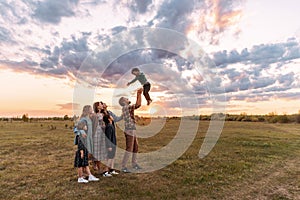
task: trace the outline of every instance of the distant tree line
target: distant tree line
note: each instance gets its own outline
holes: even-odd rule
[[[23,114],[22,117],[14,117],[10,118],[4,117],[0,117],[0,121],[5,121],[9,122],[16,121],[30,122],[45,121],[49,120],[54,121],[73,121],[79,117],[77,116],[70,117],[67,115],[62,116],[64,117],[29,117],[29,115],[27,114]]]
[[[236,121],[245,122],[257,122],[280,123],[300,123],[300,109],[298,113],[299,114],[295,114],[287,115],[288,114],[278,115],[279,114],[273,112],[266,115],[248,115],[248,114],[244,112],[238,115],[236,114],[212,113],[214,114],[208,115],[199,115],[187,116],[183,117],[186,118],[194,120],[200,120],[204,121],[215,120]],[[37,118],[29,117],[28,114],[23,114],[22,117],[14,117],[12,118],[0,117],[0,121],[5,121],[9,122],[16,121],[30,122],[45,121],[49,120],[56,121],[74,121],[79,118],[77,117],[79,116],[68,117],[70,116],[66,115],[62,117],[43,117]],[[156,118],[176,119],[180,119],[180,117],[176,117],[172,116],[173,117],[158,117]],[[139,117],[142,118],[144,117]]]
[[[218,119],[227,121],[231,121],[250,122],[259,122],[278,123],[300,123],[300,111],[298,114],[294,114],[288,115],[287,114],[279,115],[275,113],[270,113],[266,115],[249,115],[245,113],[242,113],[238,115],[228,114],[219,113],[215,113],[211,115],[202,115],[201,114],[199,118],[195,116],[194,115],[195,120],[197,118],[200,120],[205,120]]]

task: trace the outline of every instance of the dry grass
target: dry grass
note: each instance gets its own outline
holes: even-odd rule
[[[187,152],[172,164],[158,171],[141,174],[123,174],[110,178],[104,178],[100,177],[100,181],[86,184],[78,184],[76,171],[73,167],[73,156],[76,148],[73,144],[73,132],[64,125],[72,126],[72,122],[52,122],[48,121],[31,123],[13,122],[14,123],[0,122],[0,129],[1,142],[0,151],[0,199],[75,199],[79,198],[96,199],[237,199],[299,199],[300,189],[300,165],[299,161],[300,153],[300,124],[277,124],[234,122],[226,122],[222,135],[212,152],[203,159],[199,159],[197,155],[202,143],[209,122],[200,122],[197,136]],[[178,127],[178,119],[168,121],[159,134],[147,139],[140,139],[140,152],[150,152],[168,144]],[[118,129],[118,140],[120,147],[124,147],[124,140],[122,132]],[[56,129],[50,130],[49,125],[55,126]]]

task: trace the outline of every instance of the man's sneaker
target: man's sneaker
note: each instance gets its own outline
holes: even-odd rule
[[[78,179],[78,183],[88,183],[88,180],[87,180],[82,177],[81,177],[79,178]]]
[[[88,181],[99,181],[99,178],[97,178],[91,174],[92,175],[89,175]]]
[[[118,175],[120,173],[116,172],[118,171],[112,170],[110,172],[111,175]]]
[[[101,175],[104,177],[112,177],[111,173],[110,175],[109,172],[105,171],[107,172],[105,172]]]
[[[134,168],[132,169],[138,170],[143,169],[137,164],[136,164],[132,166]]]
[[[120,170],[124,173],[132,173],[125,167]]]

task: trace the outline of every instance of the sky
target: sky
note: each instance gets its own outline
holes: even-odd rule
[[[31,117],[75,115],[80,114],[83,105],[91,104],[95,101],[105,101],[113,112],[120,113],[121,108],[118,104],[118,99],[122,96],[126,96],[134,103],[136,97],[135,90],[142,86],[137,82],[127,88],[126,83],[134,78],[130,71],[134,67],[140,68],[146,75],[152,86],[150,94],[154,102],[148,107],[144,98],[137,114],[149,116],[208,114],[219,111],[231,114],[267,114],[273,112],[280,114],[292,114],[300,111],[300,29],[299,12],[300,2],[296,0],[277,1],[265,0],[133,0],[122,1],[112,0],[40,0],[0,0],[0,117],[19,117],[26,113]],[[137,29],[150,30],[155,29],[163,30],[152,35],[147,31],[140,34]],[[197,46],[197,53],[193,52],[188,45],[194,42]],[[199,67],[198,58],[205,58]]]

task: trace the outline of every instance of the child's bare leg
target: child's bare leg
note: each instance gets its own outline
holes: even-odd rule
[[[83,177],[83,171],[82,167],[79,167],[78,170],[78,176],[79,178]]]
[[[91,172],[89,168],[89,166],[87,166],[85,167],[89,177],[88,176],[88,181],[99,181],[99,179],[95,177],[95,176],[91,174]]]
[[[82,175],[86,175],[87,172],[86,171],[85,167],[82,167]]]
[[[85,166],[87,167],[84,167],[87,174],[90,175],[91,175],[91,173],[89,167],[90,166]]]

